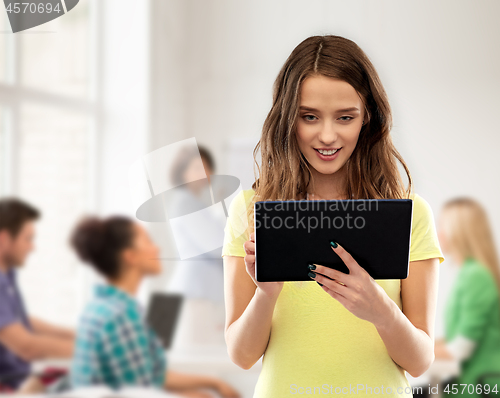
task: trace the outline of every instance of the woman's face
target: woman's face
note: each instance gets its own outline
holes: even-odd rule
[[[133,227],[134,229],[134,238],[132,246],[130,249],[130,254],[129,258],[132,263],[136,267],[145,275],[158,275],[161,271],[161,264],[159,258],[160,251],[150,237],[147,231],[139,224],[135,223]]]
[[[302,84],[300,96],[300,105],[297,126],[297,139],[300,150],[312,167],[320,173],[325,174],[332,174],[342,168],[351,155],[355,148],[365,115],[363,102],[357,92],[351,85],[344,81],[320,75],[307,77]]]

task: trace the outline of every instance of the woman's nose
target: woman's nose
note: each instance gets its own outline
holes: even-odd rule
[[[336,141],[338,137],[334,123],[327,121],[326,121],[322,124],[321,129],[319,133],[319,139],[325,146],[329,146],[330,145]]]

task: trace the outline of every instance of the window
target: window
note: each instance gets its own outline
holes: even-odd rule
[[[20,273],[20,284],[29,312],[49,320],[70,325],[74,324],[82,298],[82,290],[88,287],[81,285],[81,266],[67,243],[70,230],[81,215],[94,210],[94,169],[95,137],[98,133],[98,110],[95,91],[97,65],[98,1],[91,0],[80,3],[66,15],[43,25],[15,34],[9,33],[10,25],[4,12],[0,19],[0,155],[0,194],[16,195],[29,202],[41,210],[43,216],[37,226],[36,247]]]

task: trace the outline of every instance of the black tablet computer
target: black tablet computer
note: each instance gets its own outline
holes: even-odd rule
[[[153,329],[160,339],[164,348],[168,349],[171,347],[183,301],[183,297],[181,294],[173,293],[154,293],[151,298],[146,318],[149,326]]]
[[[351,200],[302,200],[280,201],[259,201],[254,204],[256,275],[256,280],[260,282],[283,281],[310,281],[308,264],[314,263],[333,268],[345,273],[350,272],[341,259],[332,249],[329,242],[333,240],[339,244],[375,279],[404,279],[408,276],[413,204],[412,199],[353,199]]]

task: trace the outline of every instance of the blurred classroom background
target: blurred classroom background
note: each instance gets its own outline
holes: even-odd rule
[[[12,34],[6,14],[0,12],[0,196],[17,195],[42,210],[36,238],[36,248],[20,275],[20,284],[30,313],[59,324],[73,328],[97,278],[90,269],[81,265],[67,244],[68,234],[81,214],[124,214],[135,217],[136,210],[129,187],[129,168],[134,162],[161,147],[194,137],[197,143],[209,149],[216,163],[215,174],[237,176],[243,189],[249,189],[254,179],[253,152],[270,106],[274,79],[291,50],[306,37],[317,34],[337,34],[352,39],[367,53],[377,69],[388,94],[394,117],[393,140],[410,168],[417,192],[429,202],[436,216],[447,198],[464,195],[478,199],[488,211],[497,246],[500,247],[499,169],[500,132],[498,122],[500,71],[499,23],[500,3],[494,0],[401,2],[396,0],[362,1],[318,0],[305,1],[289,0],[235,2],[227,0],[81,0],[76,8],[63,17],[24,32]],[[234,369],[224,359],[225,348],[220,335],[192,353],[180,353],[171,361],[174,367],[217,373],[240,386],[248,398],[258,373]],[[145,303],[152,292],[164,291],[179,265],[175,243],[165,223],[143,222],[161,249],[163,273],[142,285],[140,297]],[[441,267],[436,336],[443,336],[443,306],[458,270],[448,257]]]

